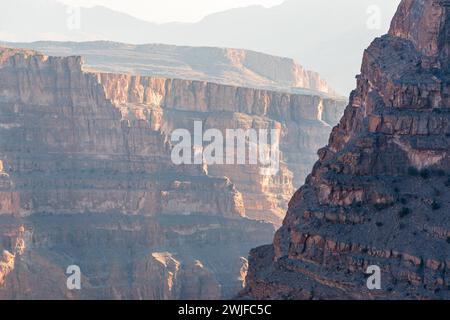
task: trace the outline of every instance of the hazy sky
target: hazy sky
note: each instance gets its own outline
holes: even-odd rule
[[[233,8],[254,5],[262,5],[268,7],[282,3],[285,0],[57,0],[68,4],[78,6],[87,6],[102,5],[118,11],[124,12],[148,21],[160,23],[176,21],[181,22],[195,22],[201,19],[205,16],[209,14]]]

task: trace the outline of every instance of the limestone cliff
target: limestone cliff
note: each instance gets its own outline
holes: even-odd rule
[[[157,139],[159,132],[167,139],[173,129],[184,128],[191,130],[194,120],[201,120],[204,124],[204,128],[232,129],[245,128],[282,128],[281,150],[283,157],[280,170],[275,177],[264,177],[258,174],[259,166],[222,166],[209,168],[209,173],[218,177],[228,176],[242,194],[247,216],[253,219],[269,221],[279,226],[287,208],[287,204],[295,189],[302,185],[307,174],[317,158],[316,150],[324,145],[333,125],[337,123],[345,106],[345,100],[317,94],[296,94],[285,91],[275,91],[234,86],[202,81],[128,75],[92,72],[90,82],[95,86],[93,75],[100,85],[99,90],[104,91],[107,99],[120,111],[123,122],[151,123],[153,135],[152,139]],[[253,69],[261,68],[267,61],[272,61],[275,66],[282,66],[281,70],[288,69],[289,61],[256,53],[243,51],[235,52],[229,48],[227,56],[237,56],[251,64]],[[122,70],[123,59],[130,60],[127,65],[133,65],[133,56],[126,55],[118,62],[110,61],[104,62],[112,68]],[[9,96],[26,94],[30,97],[35,95],[33,84],[28,83],[22,92],[8,91]],[[104,47],[116,52],[118,46],[123,51],[124,44],[99,43],[100,49]],[[68,44],[70,49],[85,48],[87,54],[92,54],[94,44],[79,44],[73,48]],[[165,51],[198,52],[193,48],[163,47]],[[48,51],[59,49],[58,43],[42,43],[42,48]],[[67,57],[83,69],[88,69],[78,57]],[[216,51],[211,48],[202,52],[208,57]],[[135,49],[137,54],[148,47]],[[221,48],[215,55],[219,55],[223,53]],[[280,83],[284,81],[278,78],[274,82]],[[303,69],[299,65],[293,69]],[[107,150],[97,150],[102,153]],[[212,63],[204,62],[207,66]],[[233,75],[233,79],[240,78]]]
[[[258,299],[450,299],[450,227],[449,218],[450,196],[450,83],[449,72],[450,2],[437,0],[403,0],[393,21],[389,34],[374,41],[364,54],[363,63],[356,90],[352,92],[350,102],[339,125],[333,129],[328,145],[319,151],[320,160],[316,164],[306,183],[292,198],[286,218],[281,229],[277,232],[272,245],[258,248],[251,252],[247,285],[241,295]],[[369,290],[366,284],[367,266],[378,265],[381,270],[381,290]]]
[[[326,143],[324,139],[342,112],[345,101],[317,95],[291,93],[239,87],[200,81],[94,72],[84,70],[82,58],[75,56],[63,58],[52,57],[31,51],[2,48],[0,54],[0,250],[4,251],[0,266],[0,298],[133,299],[211,299],[231,296],[242,288],[247,268],[247,252],[253,247],[271,240],[275,225],[279,225],[295,187],[300,186],[316,157],[314,150]],[[282,128],[282,161],[276,176],[261,176],[259,165],[178,165],[171,162],[171,131],[180,128],[192,129],[193,121],[202,121],[205,129]],[[67,291],[65,270],[70,265],[78,265],[82,272],[82,291]],[[16,238],[23,239],[20,254],[15,248]]]
[[[202,166],[174,166],[170,158],[170,139],[148,120],[124,116],[121,110],[108,99],[97,75],[82,72],[80,57],[54,58],[28,51],[0,49],[0,253],[0,298],[15,299],[82,299],[89,298],[112,299],[187,299],[229,297],[242,287],[242,259],[251,247],[269,240],[273,232],[271,225],[246,219],[241,194],[229,178],[209,176]],[[66,286],[66,267],[77,264],[82,270],[82,291],[69,291]]]
[[[242,195],[247,216],[253,219],[269,221],[279,226],[287,208],[287,204],[295,189],[303,184],[306,175],[317,157],[315,151],[326,143],[326,137],[332,126],[340,116],[345,102],[339,99],[326,98],[313,95],[304,95],[223,85],[208,82],[99,73],[98,80],[105,89],[106,95],[121,111],[124,118],[147,120],[151,122],[151,126],[168,135],[176,128],[185,128],[192,131],[194,120],[203,121],[204,129],[215,128],[223,132],[227,129],[244,129],[281,128],[281,136],[280,149],[282,153],[282,161],[280,170],[277,175],[268,177],[260,174],[260,167],[253,165],[223,165],[209,166],[208,173],[214,176],[230,178]]]
[[[86,62],[85,67],[86,69],[112,73],[125,73],[138,74],[144,76],[158,76],[166,78],[171,78],[206,81],[227,85],[288,91],[303,91],[315,94],[337,96],[336,92],[328,84],[318,73],[307,70],[302,66],[292,59],[274,56],[249,50],[227,48],[179,46],[160,44],[135,45],[105,41],[81,42],[59,42],[42,41],[31,43],[7,43],[8,46],[31,49],[53,56],[66,56],[75,55],[83,56]]]

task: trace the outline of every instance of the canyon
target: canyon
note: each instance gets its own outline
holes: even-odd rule
[[[357,88],[350,94],[350,101],[340,122],[333,130],[327,146],[319,150],[319,159],[305,183],[291,199],[287,215],[272,244],[251,250],[245,290],[240,293],[241,298],[264,299],[450,299],[450,192],[450,62],[450,2],[439,0],[402,0],[387,35],[376,39],[364,53],[361,72],[357,79]],[[381,290],[370,290],[366,285],[368,266],[379,266],[381,270]]]
[[[81,56],[54,57],[31,50],[2,47],[0,53],[0,222],[0,299],[214,299],[232,297],[245,285],[248,250],[271,241],[276,227],[280,225],[292,194],[303,182],[316,158],[315,150],[324,145],[333,125],[338,121],[346,104],[345,100],[317,92],[299,93],[247,87],[204,81],[110,72],[85,66]],[[258,165],[176,165],[172,163],[170,133],[177,128],[192,130],[194,121],[202,121],[205,129],[281,129],[281,168],[275,176],[262,176]],[[70,265],[79,265],[82,275],[82,290],[67,290],[65,270]]]

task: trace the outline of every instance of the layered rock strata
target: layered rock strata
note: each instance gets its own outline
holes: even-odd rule
[[[375,40],[365,52],[356,91],[352,92],[350,102],[339,125],[333,129],[328,145],[319,151],[320,160],[316,163],[304,186],[293,196],[282,228],[277,232],[272,245],[251,250],[246,288],[240,296],[261,299],[450,299],[450,222],[449,218],[450,198],[450,72],[449,67],[450,1],[426,0],[403,0],[393,21],[389,34]],[[378,266],[381,271],[381,289],[370,290],[367,284],[368,266]]]
[[[68,56],[75,55],[84,57],[86,62],[85,68],[102,72],[136,74],[148,76],[205,81],[242,87],[288,91],[301,91],[328,96],[339,96],[318,73],[306,69],[292,59],[274,56],[249,50],[227,48],[179,46],[160,44],[135,45],[105,41],[77,42],[53,42],[41,41],[32,43],[6,43],[11,47],[32,49],[53,56]]]
[[[0,250],[4,251],[0,267],[0,298],[131,299],[211,299],[231,296],[242,288],[247,268],[246,258],[249,249],[272,238],[275,225],[280,223],[294,186],[299,186],[315,158],[313,149],[325,143],[323,139],[341,112],[344,102],[338,99],[235,87],[205,82],[90,72],[83,71],[82,59],[78,57],[55,58],[29,51],[3,48],[0,55],[0,215],[1,235]],[[171,156],[171,133],[178,128],[192,129],[194,121],[202,121],[205,130],[282,128],[280,170],[273,176],[260,175],[260,165],[174,165]],[[82,291],[67,290],[65,272],[68,265],[78,265],[82,272]]]
[[[113,74],[97,73],[98,80],[105,89],[106,95],[121,111],[124,119],[137,119],[150,121],[152,127],[168,135],[176,129],[183,128],[194,131],[194,121],[201,121],[204,129],[219,129],[225,138],[227,129],[281,129],[280,145],[281,157],[280,169],[275,175],[265,176],[260,174],[261,165],[212,165],[207,168],[209,174],[219,177],[225,176],[230,178],[242,195],[247,216],[252,219],[267,221],[279,226],[287,208],[287,204],[295,189],[303,184],[306,175],[317,157],[315,150],[326,143],[326,135],[341,114],[346,101],[311,95],[303,95],[222,85],[208,82]]]
[[[172,164],[170,138],[152,125],[151,119],[125,118],[123,112],[108,99],[97,75],[82,72],[80,57],[54,58],[27,51],[2,49],[0,56],[0,250],[0,297],[6,299],[209,299],[230,296],[242,287],[244,258],[252,246],[269,240],[273,232],[273,225],[246,219],[242,196],[229,178],[209,176],[201,165],[179,166]],[[66,270],[69,265],[78,265],[82,273],[82,290],[68,290]]]

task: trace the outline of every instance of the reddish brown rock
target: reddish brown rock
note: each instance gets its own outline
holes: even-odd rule
[[[242,288],[246,271],[246,263],[243,259],[251,248],[270,241],[274,230],[272,225],[248,219],[280,223],[294,185],[300,185],[315,158],[313,150],[322,144],[330,123],[335,122],[343,105],[343,101],[311,95],[301,95],[221,85],[206,82],[84,72],[81,57],[56,58],[27,51],[2,48],[0,52],[0,225],[0,250],[5,250],[1,264],[0,298],[135,299],[187,299],[229,297]],[[260,165],[230,166],[174,165],[171,160],[170,133],[177,128],[191,129],[194,120],[202,120],[206,128],[275,128],[284,127],[281,150],[284,154],[278,175],[266,177],[259,173]],[[66,267],[73,264],[79,265],[83,274],[82,291],[68,291],[66,285]],[[17,233],[26,233],[17,248]]]
[[[317,157],[315,151],[326,142],[326,136],[341,115],[345,101],[335,98],[327,98],[315,95],[296,94],[224,85],[209,82],[99,73],[98,80],[105,89],[106,95],[122,113],[122,118],[130,120],[148,120],[152,127],[168,136],[174,129],[185,128],[193,132],[193,122],[202,120],[204,130],[212,128],[221,130],[225,136],[225,129],[261,129],[282,128],[280,145],[281,157],[280,171],[274,176],[264,176],[260,174],[261,165],[221,165],[208,167],[208,174],[219,177],[227,176],[242,194],[243,201],[247,217],[257,220],[265,220],[280,226],[290,198],[296,187],[302,185],[307,174]]]
[[[208,175],[202,166],[175,166],[170,159],[170,139],[160,128],[160,109],[154,108],[149,117],[126,116],[126,112],[109,100],[97,75],[82,71],[80,57],[56,58],[25,51],[0,48],[0,253],[0,299],[211,299],[230,296],[242,288],[242,259],[251,247],[269,241],[273,233],[273,225],[246,219],[241,194],[229,178]],[[69,265],[79,265],[82,273],[82,291],[68,291],[66,270]],[[130,113],[138,107],[130,105]]]
[[[86,60],[85,69],[97,72],[105,72],[117,74],[129,73],[145,76],[152,76],[157,75],[163,78],[187,79],[241,87],[301,93],[318,94],[334,97],[339,96],[318,73],[307,70],[293,59],[274,56],[250,50],[227,48],[178,46],[161,44],[152,44],[136,45],[106,41],[72,42],[54,42],[40,41],[32,43],[7,43],[14,47],[31,49],[52,56],[83,56]]]
[[[314,94],[298,94],[196,81],[89,72],[84,70],[81,57],[56,58],[29,51],[2,48],[0,54],[0,248],[6,252],[2,261],[0,298],[135,299],[185,299],[230,297],[242,288],[246,272],[246,257],[249,249],[257,245],[270,242],[274,230],[273,225],[251,220],[262,220],[279,226],[295,187],[302,184],[306,175],[316,158],[315,150],[326,142],[327,135],[340,116],[345,101]],[[283,128],[281,146],[282,158],[279,172],[273,176],[260,175],[261,165],[232,166],[174,165],[170,158],[171,147],[170,134],[176,128],[192,129],[194,120],[202,120],[205,129],[256,129]],[[72,264],[80,265],[83,276],[81,291],[67,291],[65,269]],[[15,236],[23,227],[27,236],[20,240],[20,254],[16,253]]]
[[[374,41],[365,53],[357,88],[351,95],[350,103],[339,125],[333,129],[328,145],[319,151],[320,160],[316,164],[306,183],[292,198],[287,215],[272,244],[251,251],[246,288],[240,296],[261,299],[450,299],[450,282],[448,264],[450,249],[450,226],[449,222],[450,194],[450,110],[449,45],[450,2],[437,0],[403,0],[393,21],[389,34]],[[372,264],[381,268],[381,290],[369,290],[366,285],[366,270]]]

